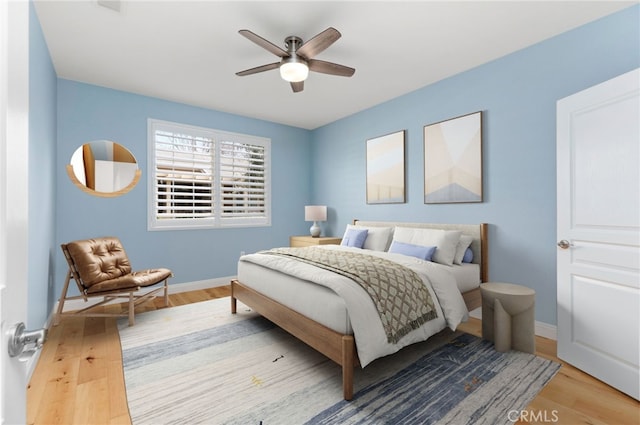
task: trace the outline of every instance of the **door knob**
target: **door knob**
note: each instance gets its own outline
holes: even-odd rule
[[[10,357],[18,357],[20,361],[25,361],[37,350],[41,348],[46,338],[46,329],[30,330],[26,330],[24,323],[21,322],[12,327],[12,328],[9,332],[9,339],[8,350]],[[26,346],[31,345],[31,347]]]
[[[560,240],[556,245],[562,249],[567,249],[571,247],[572,245],[569,241],[562,239],[564,240]]]

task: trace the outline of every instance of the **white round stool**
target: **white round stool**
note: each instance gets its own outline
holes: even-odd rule
[[[523,286],[507,283],[488,282],[480,285],[482,300],[482,334],[483,338],[494,342],[496,351],[505,352],[511,349],[529,353],[535,353],[535,341],[534,324],[535,290]]]

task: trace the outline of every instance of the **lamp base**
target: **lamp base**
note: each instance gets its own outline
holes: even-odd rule
[[[321,233],[321,229],[319,225],[314,221],[313,225],[310,228],[310,232],[311,236],[315,238],[319,237]]]

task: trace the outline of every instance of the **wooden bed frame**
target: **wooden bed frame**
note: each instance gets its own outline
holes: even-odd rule
[[[247,286],[233,278],[231,282],[231,311],[234,315],[237,311],[237,300],[241,301],[248,306],[283,329],[334,361],[342,367],[343,394],[344,400],[351,400],[353,396],[353,375],[354,367],[359,365],[354,338],[353,334],[343,334],[335,331],[277,302]],[[398,226],[428,228],[451,230],[466,227],[473,230],[475,239],[471,246],[474,251],[474,262],[480,265],[481,282],[488,282],[488,243],[487,236],[488,226],[485,222],[478,225],[458,225],[419,223],[381,222],[365,222],[354,219],[354,223],[366,226],[387,227]],[[480,288],[462,294],[469,311],[481,306]]]

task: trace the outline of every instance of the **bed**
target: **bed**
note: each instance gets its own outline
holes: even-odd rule
[[[331,251],[362,253],[398,263],[419,272],[420,278],[429,281],[429,291],[436,301],[434,307],[439,316],[404,334],[398,339],[382,341],[385,335],[382,326],[370,326],[373,303],[359,301],[363,291],[358,285],[337,282],[348,278],[293,259],[259,253],[242,256],[238,264],[238,277],[231,281],[231,312],[235,314],[239,300],[280,327],[342,366],[343,396],[346,401],[353,398],[353,369],[357,366],[363,367],[375,358],[394,353],[405,346],[425,339],[448,326],[453,329],[462,321],[466,320],[468,312],[481,305],[479,283],[488,281],[488,257],[487,224],[436,224],[354,220],[346,229],[343,241],[356,232],[368,232],[363,248],[336,245],[317,247],[327,254]],[[407,256],[389,245],[402,246],[402,237],[412,243],[417,235],[426,234],[433,231],[448,235],[457,234],[459,238],[470,242],[464,258],[469,254],[470,261],[444,265]]]

